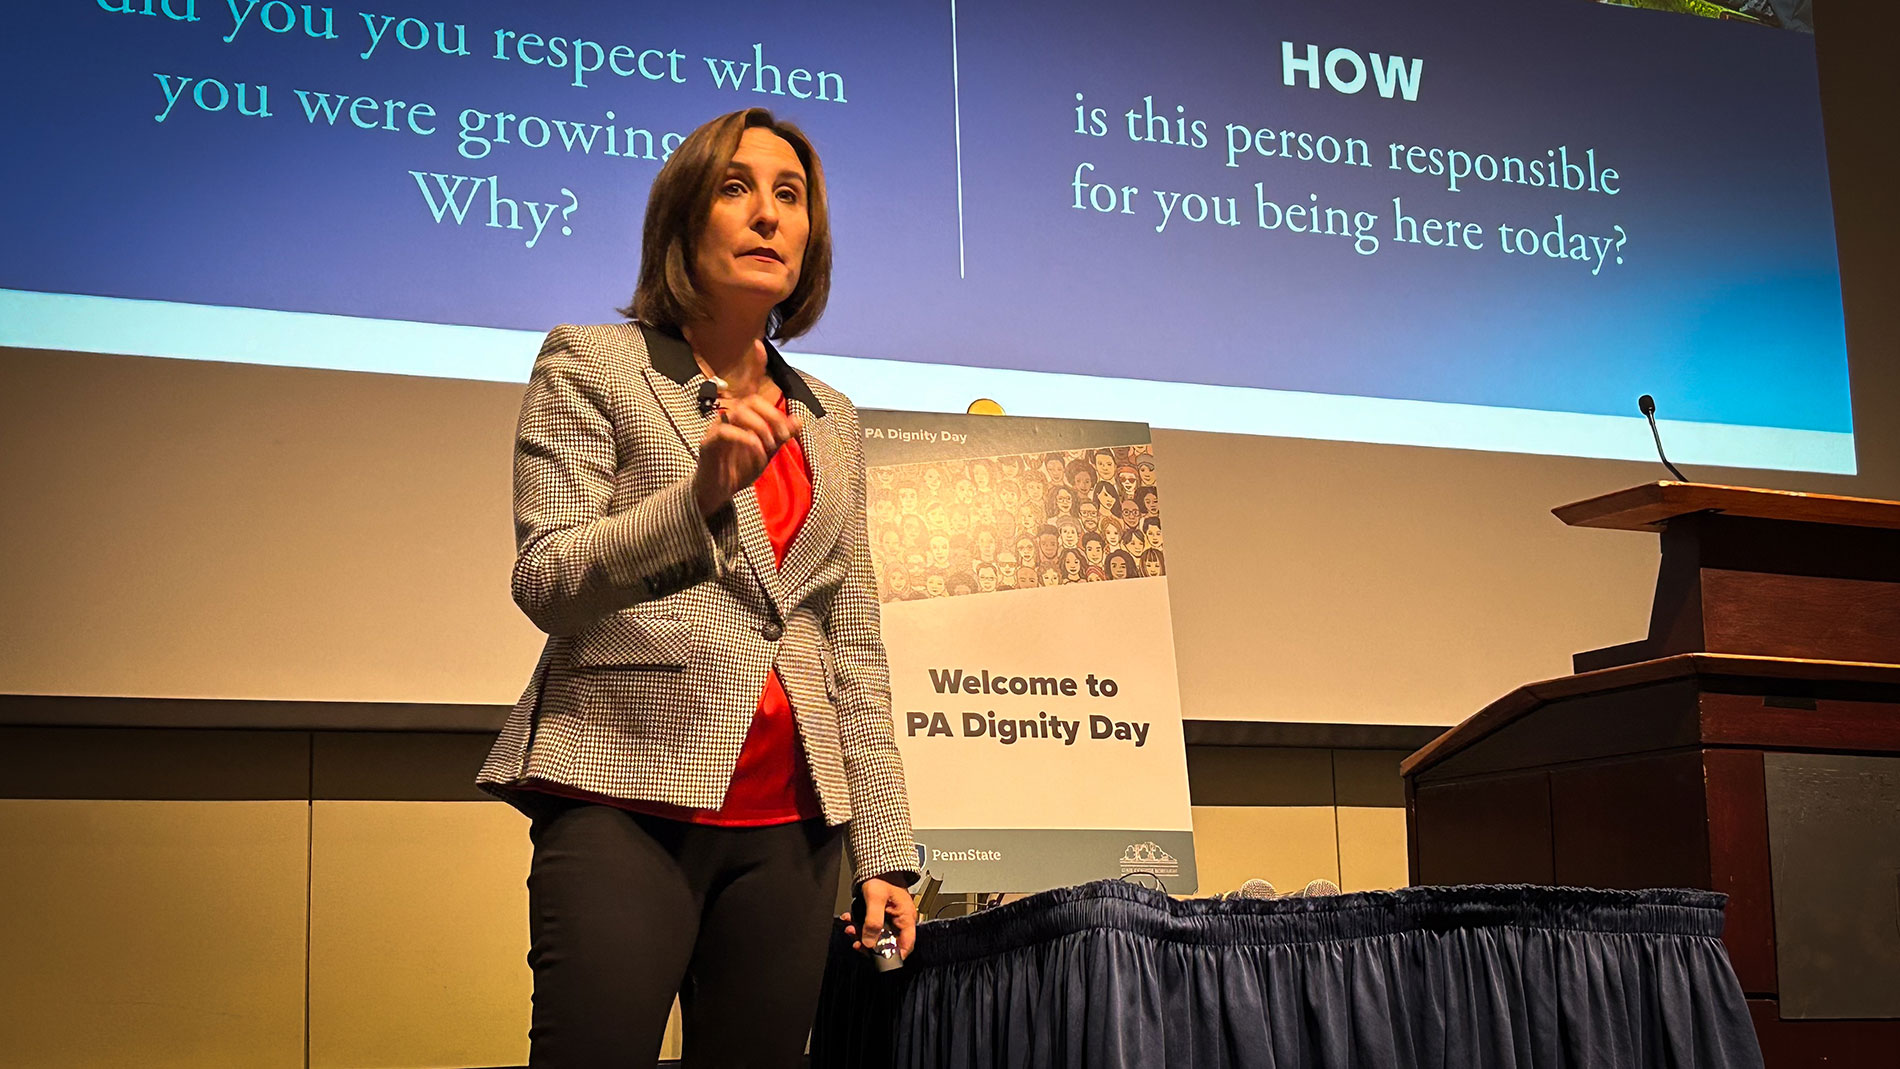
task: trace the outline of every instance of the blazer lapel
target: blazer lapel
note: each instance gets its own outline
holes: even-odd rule
[[[837,439],[836,426],[821,413],[815,413],[800,400],[792,398],[787,405],[804,421],[798,439],[805,453],[812,478],[812,497],[811,508],[788,550],[780,572],[786,591],[796,592],[813,575],[835,546],[848,519],[848,480],[842,466],[844,453]]]
[[[734,496],[733,503],[736,512],[741,542],[759,580],[781,621],[787,616],[787,590],[767,532],[754,488],[749,486]]]
[[[694,459],[698,457],[700,444],[709,421],[697,413],[697,383],[679,384],[649,366],[644,372],[649,385],[685,446]]]
[[[700,443],[711,420],[699,414],[698,396],[700,385],[706,381],[684,340],[645,325],[638,327],[647,347],[648,363],[645,374],[649,385],[692,457],[697,461]],[[776,613],[783,618],[788,600],[753,487],[747,487],[734,496],[733,501],[740,543]]]
[[[698,412],[698,386],[707,381],[701,373],[688,345],[683,339],[654,328],[634,324],[642,339],[648,360],[644,377],[691,455],[696,459],[709,420]]]

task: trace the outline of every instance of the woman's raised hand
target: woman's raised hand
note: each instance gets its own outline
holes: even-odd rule
[[[757,393],[743,398],[720,397],[720,410],[702,438],[693,484],[696,505],[703,516],[710,516],[761,475],[776,450],[799,433],[803,423],[795,416],[787,416]]]

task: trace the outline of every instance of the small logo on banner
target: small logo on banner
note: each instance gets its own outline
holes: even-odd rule
[[[1156,876],[1175,876],[1179,874],[1179,861],[1153,841],[1128,845],[1120,861],[1121,872],[1125,875],[1136,873],[1150,873]]]

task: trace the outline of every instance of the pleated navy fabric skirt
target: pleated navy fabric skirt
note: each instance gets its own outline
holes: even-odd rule
[[[1106,881],[1047,892],[981,914],[921,925],[915,953],[897,973],[878,974],[838,936],[828,968],[812,1045],[812,1065],[840,1069],[976,1069],[980,1067],[1128,1067],[1132,1069],[1568,1069],[1756,1069],[1763,1064],[1742,993],[1720,940],[1726,896],[1694,890],[1615,891],[1525,886],[1428,887],[1323,898],[1243,901],[1179,900],[1128,884]]]

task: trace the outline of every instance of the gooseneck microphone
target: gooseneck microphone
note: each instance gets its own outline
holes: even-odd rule
[[[1690,482],[1669,460],[1664,452],[1654,414],[1656,409],[1655,400],[1651,395],[1645,394],[1638,397],[1638,407],[1648,421],[1659,457],[1664,465],[1679,482]]]
[[[703,418],[709,418],[717,408],[718,388],[717,384],[712,381],[703,381],[698,388],[696,401],[699,415]]]

